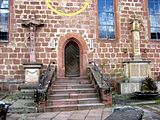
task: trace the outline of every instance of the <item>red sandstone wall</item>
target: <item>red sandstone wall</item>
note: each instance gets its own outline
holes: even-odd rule
[[[152,77],[156,77],[159,73],[160,76],[160,42],[151,41],[149,38],[150,38],[149,27],[149,22],[147,0],[115,0],[116,2],[115,14],[116,20],[115,19],[116,29],[116,41],[114,42],[101,42],[100,38],[99,40],[98,38],[98,47],[97,51],[102,61],[104,61],[108,60],[109,62],[109,68],[111,69],[118,68],[122,68],[122,62],[128,60],[132,60],[132,38],[130,30],[130,23],[129,16],[131,16],[135,14],[141,21],[142,19],[142,25],[140,33],[140,37],[141,45],[140,43],[141,48],[142,60],[146,60],[151,61],[151,65]],[[123,52],[127,49],[127,53]]]
[[[140,32],[141,45],[142,59],[152,61],[151,66],[152,74],[154,78],[156,74],[160,74],[160,42],[152,42],[149,38],[149,21],[147,7],[147,0],[115,0],[115,19],[116,29],[116,37],[115,41],[101,41],[98,37],[97,24],[97,0],[91,0],[88,8],[80,14],[72,17],[61,16],[51,12],[45,4],[44,0],[11,0],[10,7],[10,14],[9,37],[9,43],[7,44],[0,43],[0,79],[24,79],[24,72],[22,64],[28,62],[29,58],[27,46],[30,44],[27,39],[29,32],[26,28],[22,28],[21,23],[21,19],[29,19],[31,14],[36,13],[36,19],[44,19],[45,26],[37,30],[36,37],[36,52],[37,62],[42,62],[43,64],[47,64],[52,61],[54,61],[58,64],[63,64],[58,62],[58,41],[64,36],[68,33],[75,33],[83,37],[86,42],[86,45],[88,45],[90,39],[92,39],[94,43],[94,49],[86,51],[86,55],[85,60],[86,63],[91,60],[94,60],[98,63],[102,63],[107,61],[107,67],[110,71],[110,69],[123,68],[122,63],[124,61],[132,59],[131,36],[129,20],[129,16],[136,14],[143,22],[143,26]],[[51,36],[56,39],[57,47],[53,50],[47,46]],[[73,0],[72,4],[67,5],[75,10],[74,6],[81,6],[80,3],[84,0]],[[148,50],[145,54],[144,49]],[[127,49],[126,53],[123,52]]]

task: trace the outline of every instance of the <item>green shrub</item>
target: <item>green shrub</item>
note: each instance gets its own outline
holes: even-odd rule
[[[146,79],[142,81],[141,90],[143,93],[147,93],[145,92],[152,93],[157,92],[157,88],[156,83],[151,79],[153,78],[148,77],[146,78],[144,78]]]

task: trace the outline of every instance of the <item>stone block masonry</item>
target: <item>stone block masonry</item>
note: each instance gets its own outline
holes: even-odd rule
[[[75,39],[82,41],[79,36],[83,38],[88,49],[82,50],[85,55],[82,61],[87,64],[89,61],[94,60],[99,64],[103,63],[107,63],[107,70],[114,69],[123,69],[122,61],[132,60],[132,36],[130,30],[130,24],[129,17],[136,14],[138,18],[142,19],[143,25],[142,29],[140,32],[140,49],[143,60],[151,61],[151,69],[152,77],[156,77],[160,72],[160,42],[154,42],[150,40],[148,11],[147,4],[147,0],[114,0],[115,12],[115,33],[116,37],[115,40],[103,40],[98,37],[98,21],[97,0],[91,0],[88,7],[84,11],[77,15],[68,17],[59,15],[53,12],[46,5],[44,0],[14,0],[10,2],[9,32],[9,42],[4,44],[5,43],[0,43],[0,79],[8,80],[9,79],[24,80],[24,70],[22,64],[29,62],[29,50],[28,52],[29,40],[28,42],[29,31],[21,26],[21,19],[29,19],[32,14],[35,14],[36,19],[39,20],[43,19],[45,24],[43,28],[38,28],[36,34],[36,61],[44,64],[44,68],[50,62],[54,62],[58,65],[64,63],[59,61],[58,60],[58,53],[59,40],[68,34],[74,34]],[[68,12],[75,11],[82,6],[82,3],[86,0],[75,0],[73,1],[69,0],[67,4],[63,4],[63,9],[57,5],[61,5],[57,2],[53,2],[52,5],[56,7],[62,11]],[[50,48],[49,45],[51,38],[55,39],[56,48],[54,49]],[[91,39],[93,42],[93,49],[89,49],[89,42]]]

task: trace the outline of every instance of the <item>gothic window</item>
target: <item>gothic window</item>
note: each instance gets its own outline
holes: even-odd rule
[[[160,40],[160,0],[148,0],[148,5],[149,13],[150,21],[150,25],[151,39],[158,40]]]
[[[9,0],[0,0],[0,42],[7,42],[8,40],[8,21],[9,9],[8,11],[9,4]]]
[[[102,40],[106,39],[113,40],[115,38],[115,34],[114,19],[114,0],[98,0],[98,26],[99,34],[99,38],[102,38]]]

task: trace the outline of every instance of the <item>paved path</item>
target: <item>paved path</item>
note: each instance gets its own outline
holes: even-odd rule
[[[38,113],[22,114],[8,114],[7,119],[8,120],[103,120],[107,117],[112,113],[112,108],[105,108],[103,109],[84,110],[78,111],[60,112],[52,112],[42,113]]]
[[[147,105],[142,107],[140,107],[144,110],[144,114],[143,119],[146,120],[160,120],[160,105],[156,105],[152,106]]]
[[[8,114],[7,119],[8,120],[103,120],[107,117],[112,113],[112,108],[103,108],[105,109],[101,109],[85,110],[77,111],[61,112],[55,112],[39,113],[22,114]],[[139,107],[144,110],[144,113],[143,120],[160,120],[160,105],[158,106],[147,106]]]

